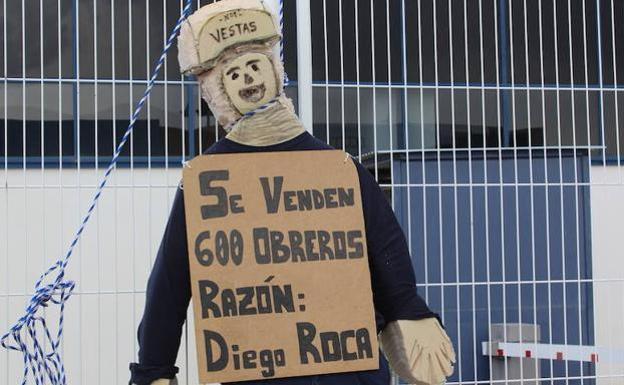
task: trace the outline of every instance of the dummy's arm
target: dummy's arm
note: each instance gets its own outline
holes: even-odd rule
[[[361,164],[356,163],[360,181],[370,267],[371,268],[373,295],[376,308],[383,316],[387,323],[398,320],[417,320],[437,316],[427,306],[423,299],[417,294],[415,277],[407,244],[401,228],[385,196],[371,174]]]
[[[149,385],[153,381],[160,378],[173,379],[179,369],[174,366],[179,347],[182,329],[191,295],[184,206],[182,189],[178,189],[154,265],[148,281],[144,314],[138,331],[139,351],[139,362],[130,365],[132,374],[131,383],[138,385]]]
[[[452,374],[452,364],[456,360],[451,342],[436,318],[436,314],[430,311],[423,299],[417,294],[415,278],[407,243],[400,226],[382,191],[370,173],[360,164],[356,162],[360,180],[367,237],[367,242],[372,278],[373,296],[376,308],[381,312],[386,322],[386,326],[381,335],[380,342],[391,366],[397,374],[404,379],[416,384],[439,384]]]

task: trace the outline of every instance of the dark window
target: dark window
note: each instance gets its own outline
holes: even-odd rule
[[[7,17],[0,18],[7,21],[7,34],[1,54],[8,53],[0,68],[3,75],[9,78],[6,89],[6,117],[0,127],[0,149],[2,156],[8,156],[11,163],[40,165],[42,154],[49,165],[58,165],[60,154],[65,165],[73,165],[79,162],[84,166],[109,160],[125,132],[136,104],[145,90],[146,82],[179,15],[182,1],[135,1],[129,2],[80,0],[75,2],[32,2],[6,1]],[[200,153],[225,134],[201,98],[196,82],[191,78],[184,81],[179,73],[175,43],[167,57],[165,67],[157,80],[163,81],[156,85],[146,106],[137,121],[129,143],[122,153],[121,164],[132,160],[136,166],[150,162],[161,163],[168,157],[171,164],[179,164],[182,158]],[[287,73],[291,81],[297,80],[296,0],[285,0],[284,40],[289,42],[284,51]],[[286,92],[296,100],[296,87],[290,86]],[[201,0],[201,6],[213,2]]]
[[[135,1],[129,2],[111,1],[97,2],[94,9],[94,2],[89,0],[80,0],[78,4],[78,20],[77,31],[79,38],[78,51],[80,78],[147,79],[160,55],[167,37],[179,17],[181,1]],[[177,50],[174,44],[167,58],[166,74],[168,80],[177,80],[181,78],[177,61]],[[165,74],[163,69],[159,78],[164,80]],[[164,22],[167,26],[166,30],[162,29]]]
[[[82,160],[87,161],[98,155],[107,158],[111,157],[115,148],[120,141],[129,123],[129,118],[134,108],[134,102],[144,91],[144,85],[131,86],[122,84],[113,85],[107,84],[81,85],[79,110],[80,118],[77,131],[80,135],[80,153]],[[182,149],[188,146],[188,130],[183,113],[185,101],[184,88],[179,86],[159,86],[154,87],[150,101],[143,111],[134,129],[128,146],[123,150],[122,155],[143,158],[150,156],[158,159],[167,155],[178,159],[183,155]]]
[[[352,83],[358,80],[362,83],[381,82],[403,82],[403,65],[402,0],[373,1],[365,0],[319,0],[312,2],[312,21],[313,80],[321,82],[337,82]]]
[[[285,70],[289,80],[294,81],[298,80],[297,67],[297,54],[298,50],[297,39],[297,25],[296,0],[284,0],[283,6],[284,8],[283,44],[284,56],[284,62]]]
[[[545,84],[596,84],[598,77],[598,62],[596,38],[597,24],[595,2],[585,2],[581,0],[565,1],[543,1],[540,13],[539,0],[526,0],[526,2],[511,2],[510,16],[506,16],[512,20],[510,31],[511,39],[510,53],[514,68],[512,82],[516,84],[529,84],[538,85],[542,83],[542,75]]]
[[[603,84],[610,85],[616,84],[620,85],[624,84],[624,69],[622,63],[624,63],[624,26],[622,22],[624,15],[624,3],[617,0],[600,0],[600,32],[595,41],[599,42],[602,53],[602,72]]]
[[[314,90],[314,133],[334,145],[355,154],[383,150],[512,146],[593,146],[596,159],[619,157],[622,98],[611,88],[624,82],[624,3],[616,0],[585,1],[581,0],[480,0],[476,1],[392,0],[315,0],[311,2],[312,22],[313,79],[318,82]],[[166,38],[179,15],[181,1],[96,2],[81,0],[74,2],[6,2],[6,36],[0,56],[7,52],[0,69],[7,80],[7,118],[3,125],[2,145],[12,162],[21,163],[21,157],[78,157],[109,156],[123,131]],[[179,77],[175,45],[166,60],[167,89],[161,82],[152,95],[149,112],[143,111],[132,139],[132,157],[196,155],[224,134],[201,99],[194,80]],[[284,51],[286,70],[293,84],[286,92],[296,99],[297,59],[296,0],[284,0]],[[382,87],[392,81],[393,88]],[[202,6],[212,1],[200,0]],[[359,80],[359,87],[349,87]]]
[[[0,93],[3,99],[6,91],[6,98],[1,105],[7,109],[1,113],[0,132],[0,154],[17,160],[20,165],[24,162],[34,162],[40,164],[43,156],[46,161],[58,161],[58,156],[71,157],[75,155],[75,134],[72,116],[73,90],[70,84],[47,84],[42,87],[38,84],[28,84],[24,88],[21,82],[0,85]],[[41,104],[42,97],[45,102]]]
[[[72,40],[73,18],[72,14],[73,10],[72,2],[62,2],[5,1],[7,16],[3,15],[2,20],[6,22],[6,37],[2,36],[3,46],[7,53],[7,57],[2,59],[6,66],[6,75],[4,71],[4,65],[0,65],[3,76],[10,78],[19,78],[26,77],[41,78],[42,74],[46,77],[59,77],[59,72],[62,77],[71,78],[73,73]],[[4,10],[0,10],[1,15]]]
[[[102,160],[109,160],[127,128],[134,105],[130,98],[135,101],[143,93],[144,85],[131,87],[123,84],[79,84],[44,84],[43,88],[39,83],[29,84],[24,88],[22,83],[9,83],[7,87],[6,118],[0,125],[1,153],[20,165],[25,160],[28,164],[39,165],[43,156],[47,165],[58,165],[58,156],[62,153],[64,165],[71,165],[79,161],[86,166],[94,163],[96,154]],[[122,157],[133,156],[135,162],[147,162],[148,154],[157,162],[167,154],[172,162],[179,162],[183,154],[181,149],[188,148],[188,128],[184,125],[182,87],[168,86],[165,96],[165,86],[155,86],[149,103],[137,122],[129,144],[122,153]],[[78,93],[81,99],[77,104],[73,96]],[[7,155],[4,152],[4,140],[6,134]],[[73,119],[76,112],[81,119]],[[1,90],[4,96],[4,85]]]
[[[605,110],[604,121],[604,125],[597,130],[596,133],[600,138],[604,137],[604,141],[607,147],[605,152],[599,151],[595,151],[593,160],[603,161],[603,157],[607,160],[617,160],[624,156],[624,135],[621,129],[619,129],[624,121],[624,92],[618,91],[608,91],[604,93],[603,101]]]
[[[80,73],[81,78],[97,78],[134,79],[147,79],[151,74],[154,64],[159,58],[164,45],[179,16],[181,1],[137,1],[127,2],[111,1],[97,2],[95,9],[93,0],[80,0],[78,8],[80,22],[78,26],[79,45],[78,45]],[[289,45],[285,50],[286,69],[291,79],[296,81],[296,4],[294,0],[284,2],[286,19],[284,29],[284,36]],[[177,49],[174,43],[167,58],[167,80],[181,80],[177,60]],[[202,6],[213,2],[202,0]],[[164,70],[158,79],[165,79]],[[168,28],[163,29],[164,22]]]

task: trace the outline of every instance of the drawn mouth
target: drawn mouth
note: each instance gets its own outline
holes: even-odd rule
[[[261,100],[265,96],[266,89],[264,84],[260,84],[260,85],[248,87],[243,89],[239,91],[239,96],[244,100],[251,103],[255,103]]]

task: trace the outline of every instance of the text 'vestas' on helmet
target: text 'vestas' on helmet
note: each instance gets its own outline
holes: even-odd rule
[[[178,38],[178,58],[182,74],[197,74],[213,68],[221,55],[227,49],[251,43],[263,44],[271,47],[279,41],[281,37],[276,19],[263,0],[223,0],[205,6],[199,9],[190,16],[182,26]]]

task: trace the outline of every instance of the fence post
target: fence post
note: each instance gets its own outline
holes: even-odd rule
[[[298,97],[299,117],[307,131],[313,133],[313,107],[312,76],[312,46],[311,21],[310,0],[296,0],[297,20],[298,74]]]

